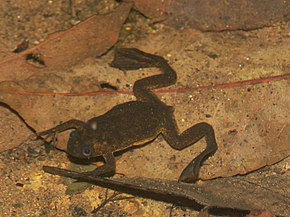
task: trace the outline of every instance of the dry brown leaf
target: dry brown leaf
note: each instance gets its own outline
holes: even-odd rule
[[[5,81],[23,80],[35,74],[59,70],[67,70],[76,64],[87,58],[99,56],[104,53],[115,44],[118,39],[119,33],[123,23],[126,19],[133,4],[127,3],[122,3],[113,13],[109,13],[104,15],[95,15],[69,29],[65,31],[55,33],[49,36],[44,42],[33,48],[26,51],[3,60],[0,63],[0,82]]]
[[[82,86],[91,90],[99,90],[97,83],[99,79],[90,79],[91,86],[80,76],[86,76],[79,74],[70,80],[70,70],[73,66],[87,58],[93,58],[104,53],[115,44],[118,39],[119,33],[123,23],[126,19],[132,6],[130,3],[123,3],[113,13],[93,16],[73,27],[65,31],[52,34],[46,41],[35,47],[22,53],[8,58],[0,62],[1,102],[5,103],[18,112],[30,126],[38,131],[45,129],[59,123],[61,116],[65,116],[69,119],[76,114],[67,114],[75,108],[79,110],[84,103],[85,98],[79,99],[63,98],[59,100],[55,99],[52,93],[51,97],[45,96],[40,96],[39,99],[34,95],[26,96],[21,95],[21,91],[52,92],[73,92]],[[20,144],[11,144],[9,145],[0,146],[1,151],[13,148]],[[8,93],[12,90],[16,90],[16,95]],[[31,64],[28,59],[37,61]],[[66,102],[73,100],[71,104]],[[59,105],[62,109],[58,109]],[[87,118],[88,116],[82,117]]]

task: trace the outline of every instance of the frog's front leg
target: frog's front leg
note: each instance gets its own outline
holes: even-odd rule
[[[203,122],[195,125],[185,131],[179,135],[177,127],[175,120],[171,119],[168,119],[165,127],[162,133],[165,139],[174,149],[181,150],[192,145],[204,137],[206,141],[207,145],[206,149],[191,162],[183,171],[180,176],[179,181],[186,182],[193,182],[197,181],[201,164],[210,156],[216,152],[217,146],[214,131],[211,125]]]
[[[113,154],[114,153],[107,153],[103,155],[103,157],[105,161],[104,165],[101,166],[96,168],[95,170],[87,172],[84,172],[78,175],[71,177],[74,178],[79,178],[88,176],[92,176],[96,177],[100,176],[105,177],[113,176],[115,174],[116,168],[116,163],[115,158]]]
[[[83,126],[86,123],[84,122],[79,120],[73,119],[58,125],[55,127],[48,130],[37,133],[38,136],[52,135],[53,134],[65,131],[71,129],[76,129]]]
[[[52,137],[52,141],[50,143],[53,145],[51,146],[55,146],[55,142],[56,136],[57,133],[65,131],[71,129],[76,129],[83,126],[86,123],[84,122],[79,120],[73,119],[58,125],[55,127],[48,130],[37,133],[35,134],[39,137],[46,136],[46,135],[48,136],[44,139],[45,141],[48,137]]]

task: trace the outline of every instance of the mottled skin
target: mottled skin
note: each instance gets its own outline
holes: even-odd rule
[[[182,172],[179,180],[185,182],[193,182],[197,180],[200,167],[203,161],[216,152],[217,148],[213,127],[206,123],[198,123],[180,134],[173,113],[173,108],[163,103],[151,90],[157,88],[166,87],[175,83],[177,78],[176,73],[169,65],[163,57],[146,53],[134,48],[122,48],[116,50],[114,59],[111,66],[124,70],[133,70],[141,68],[156,67],[160,69],[163,73],[136,81],[132,90],[137,100],[118,105],[99,117],[95,117],[85,122],[77,120],[70,120],[44,132],[40,132],[38,136],[50,135],[70,129],[75,129],[70,135],[67,148],[68,154],[77,158],[88,159],[98,156],[103,156],[106,164],[89,172],[82,173],[82,176],[88,175],[101,176],[112,176],[115,172],[116,165],[113,153],[134,146],[141,145],[153,140],[160,134],[161,134],[171,147],[178,150],[181,150],[195,143],[205,136],[207,145],[206,149],[191,162]]]

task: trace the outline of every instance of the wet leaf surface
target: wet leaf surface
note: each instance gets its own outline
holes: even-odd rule
[[[172,26],[180,28],[183,27],[187,27],[199,29],[203,31],[213,31],[236,30],[248,30],[267,27],[279,22],[287,21],[289,18],[290,6],[288,1],[278,0],[280,1],[233,1],[235,0],[227,1],[215,1],[181,0],[159,1],[149,0],[134,0],[135,3],[138,10],[147,16],[156,20],[163,21]]]

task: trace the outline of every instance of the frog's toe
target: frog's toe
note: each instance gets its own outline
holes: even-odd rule
[[[197,181],[198,179],[198,177],[191,174],[190,175],[182,173],[181,176],[180,176],[178,181],[181,182],[189,183],[193,183]]]
[[[195,182],[199,179],[198,175],[198,171],[199,171],[197,167],[193,167],[190,165],[184,169],[180,176],[178,181],[181,182],[191,183]]]

